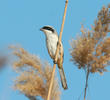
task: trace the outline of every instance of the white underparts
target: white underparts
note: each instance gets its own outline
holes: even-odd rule
[[[51,57],[53,56],[54,58],[55,54],[58,40],[58,36],[57,35],[53,33],[47,32],[46,35],[46,42],[48,51]],[[58,55],[58,59],[60,56],[61,55]]]

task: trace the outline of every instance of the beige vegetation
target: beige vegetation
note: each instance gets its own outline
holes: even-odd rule
[[[94,73],[95,72],[103,73],[101,72],[106,71],[105,67],[107,67],[110,63],[109,64],[110,58],[110,37],[107,36],[110,31],[110,12],[109,8],[107,8],[103,7],[101,11],[100,11],[98,15],[98,19],[95,21],[95,25],[93,27],[92,25],[92,30],[90,31],[86,29],[85,30],[83,26],[82,25],[81,31],[82,35],[77,38],[77,40],[72,40],[71,43],[71,47],[72,47],[70,51],[72,57],[71,61],[72,61],[77,65],[78,65],[79,70],[81,68],[86,69],[88,67],[90,72]]]
[[[109,65],[110,65],[110,39],[109,35],[110,31],[110,4],[107,8],[105,7],[104,6],[98,14],[97,20],[96,18],[95,23],[95,25],[93,25],[91,31],[86,29],[82,26],[81,31],[81,36],[78,36],[77,39],[71,41],[71,48],[70,53],[72,57],[71,60],[79,69],[84,69],[86,72],[86,79],[85,94],[84,99],[86,95],[86,91],[88,84],[88,77],[90,73],[100,72],[99,73],[101,74],[107,71],[106,67]]]
[[[87,90],[89,74],[92,73],[98,72],[101,74],[107,71],[106,67],[109,65],[110,65],[110,38],[108,33],[110,33],[110,4],[107,8],[105,7],[104,6],[98,14],[98,16],[96,20],[90,31],[86,29],[82,25],[81,32],[82,33],[81,35],[77,37],[77,39],[71,41],[71,50],[70,48],[71,61],[80,69],[84,69],[86,72],[86,82],[84,94],[84,100],[85,100],[86,96],[86,90]],[[19,91],[22,93],[31,100],[37,100],[37,96],[41,96],[44,100],[48,99],[47,98],[50,82],[52,71],[52,67],[46,62],[41,61],[37,56],[30,54],[22,48],[20,47],[15,47],[17,46],[13,47],[10,48],[12,48],[14,53],[13,54],[18,58],[14,61],[13,66],[14,70],[19,74],[15,81],[14,89]],[[51,91],[51,96],[50,100],[60,100],[60,91],[58,81],[56,75],[55,78],[53,82],[52,93]]]
[[[36,100],[37,96],[41,96],[44,100],[46,100],[49,86],[52,70],[52,67],[46,62],[41,61],[37,56],[30,54],[25,50],[22,48],[18,47],[14,46],[16,47],[10,47],[13,49],[13,53],[16,58],[16,59],[13,64],[13,66],[14,70],[20,75],[16,78],[15,82],[14,89],[19,91],[29,98],[31,100]],[[56,75],[54,81],[54,83],[53,84],[51,96],[51,100],[60,100],[60,91],[58,81]]]
[[[8,62],[8,57],[7,59],[6,55],[3,55],[0,51],[0,70],[5,67],[5,66]]]
[[[101,74],[104,72],[107,72],[106,66],[107,68],[110,64],[110,34],[109,36],[110,30],[110,4],[107,8],[105,7],[104,6],[98,14],[98,16],[96,20],[90,31],[86,29],[82,25],[81,31],[81,35],[78,36],[77,39],[73,39],[71,42],[71,50],[70,48],[71,61],[80,69],[84,69],[86,73],[86,83],[84,93],[84,100],[86,99],[86,92],[88,85],[89,74],[97,73],[97,72]],[[39,96],[45,100],[47,100],[48,93],[49,89],[52,72],[52,68],[47,61],[43,61],[37,56],[33,54],[31,54],[22,48],[17,46],[11,46],[11,48],[13,51],[13,55],[15,59],[13,61],[13,68],[15,72],[16,72],[18,76],[16,78],[14,82],[14,89],[20,92],[26,96],[29,100],[37,100],[38,95]],[[50,100],[60,100],[60,96],[61,92],[59,86],[58,80],[56,74],[54,79],[53,77],[53,83],[51,91]],[[6,62],[7,60],[4,58],[6,57],[0,57],[0,67],[2,68]]]

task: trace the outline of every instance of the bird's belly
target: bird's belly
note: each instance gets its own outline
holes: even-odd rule
[[[53,58],[55,55],[57,45],[57,41],[52,39],[53,40],[49,40],[48,38],[47,43],[47,45],[48,51],[51,57]]]

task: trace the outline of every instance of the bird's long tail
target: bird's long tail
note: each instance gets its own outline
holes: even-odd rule
[[[61,68],[59,68],[60,77],[61,79],[62,87],[65,89],[69,88],[67,86],[67,84],[65,76],[63,67]]]

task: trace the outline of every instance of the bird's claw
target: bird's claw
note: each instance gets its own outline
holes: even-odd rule
[[[56,64],[57,64],[57,61],[54,60],[53,63]]]
[[[57,45],[58,47],[58,45],[61,46],[61,44],[58,40]]]

